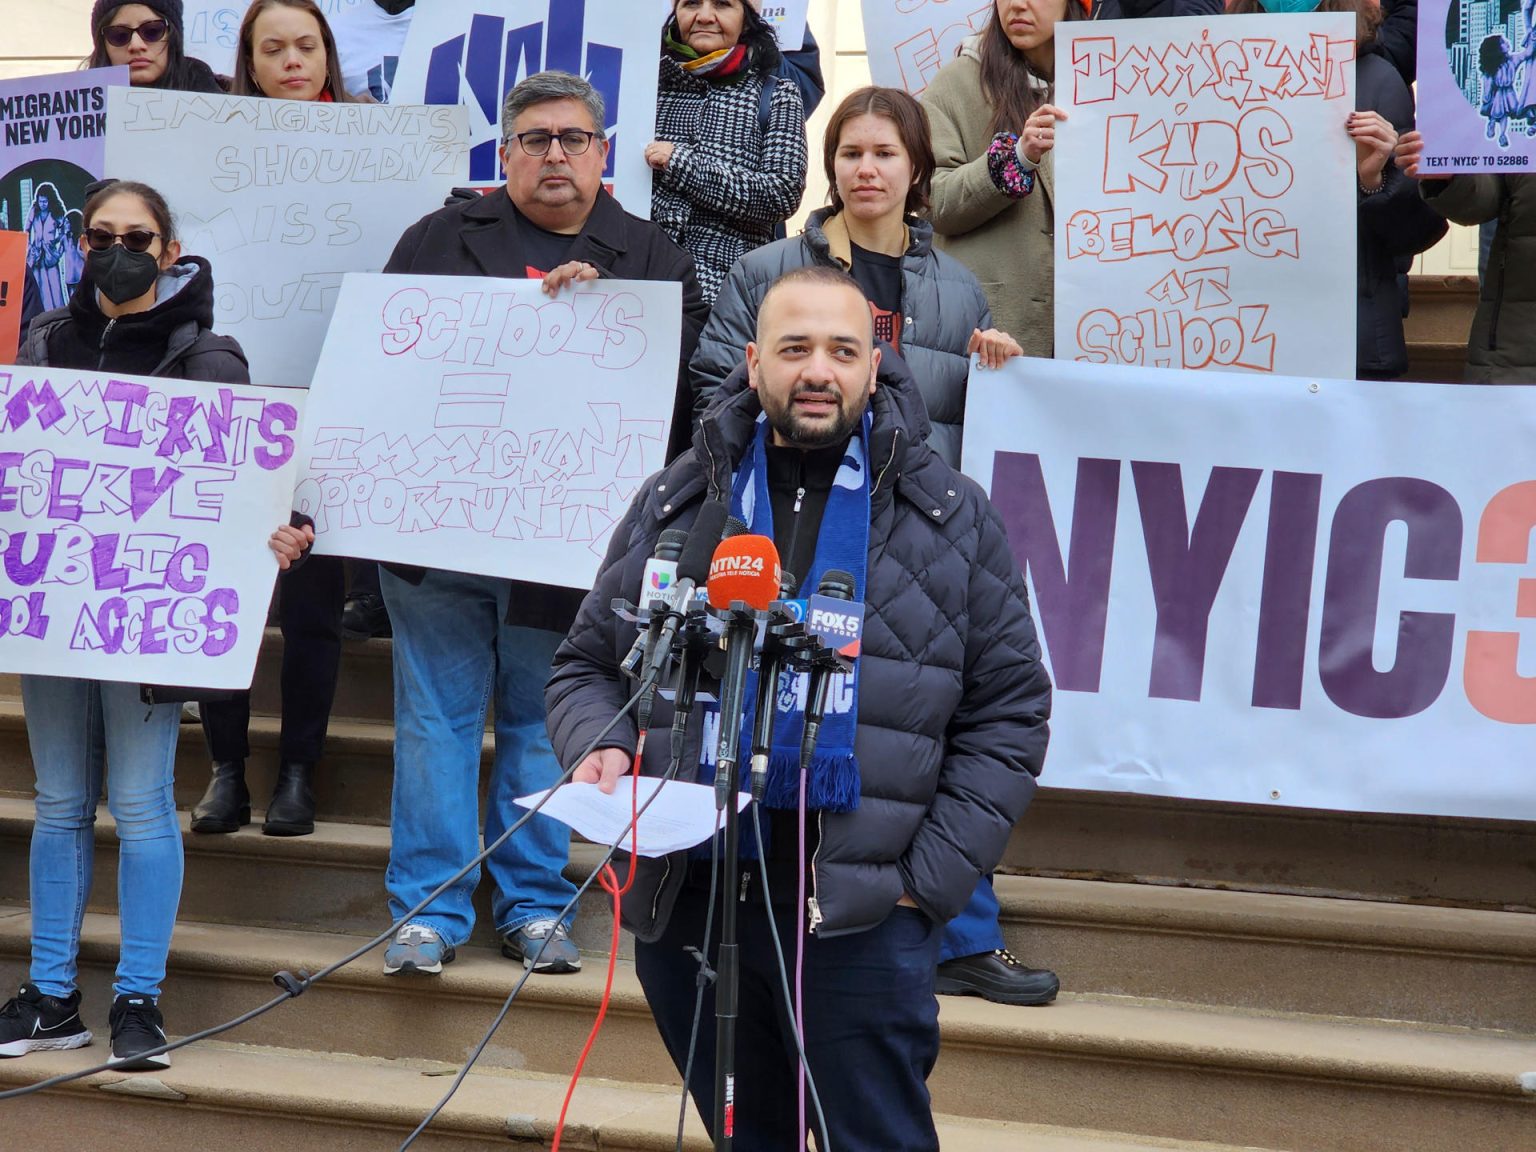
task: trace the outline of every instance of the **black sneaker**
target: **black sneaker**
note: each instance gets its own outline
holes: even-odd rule
[[[1059,992],[1059,978],[1049,970],[1027,968],[1005,949],[955,959],[938,965],[935,991],[939,994],[976,995],[993,1002],[1012,1005],[1035,1006],[1052,1003]]]
[[[145,1056],[140,1055],[167,1043],[162,1017],[155,1000],[144,995],[125,995],[116,996],[109,1017],[112,1051],[108,1063],[125,1071],[163,1069],[171,1066],[168,1052]]]
[[[32,1051],[73,1049],[89,1045],[93,1037],[83,1024],[79,1014],[81,995],[78,989],[65,999],[42,994],[33,984],[23,984],[17,996],[0,1008],[0,1057],[18,1057]]]

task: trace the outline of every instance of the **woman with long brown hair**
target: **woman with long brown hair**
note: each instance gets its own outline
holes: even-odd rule
[[[237,40],[237,56],[230,94],[310,101],[359,102],[345,90],[335,39],[327,20],[313,0],[253,0],[242,21]]]
[[[1013,336],[1028,355],[1050,357],[1053,347],[1053,174],[1050,153],[1055,141],[1055,126],[1065,115],[1052,104],[1056,24],[1085,17],[1079,0],[997,0],[988,28],[964,41],[957,58],[944,66],[922,96],[932,125],[936,165],[931,218],[942,248],[968,266],[984,287],[996,325]]]

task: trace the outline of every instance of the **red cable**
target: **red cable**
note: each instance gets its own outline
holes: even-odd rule
[[[599,880],[600,886],[613,897],[613,928],[605,982],[597,1016],[576,1064],[564,1098],[551,1146],[551,1152],[559,1152],[568,1110],[585,1064],[604,1022],[609,1006],[621,940],[621,899],[631,888],[635,880],[638,840],[638,790],[639,768],[645,742],[645,732],[641,732],[631,766],[632,787],[631,791],[632,811],[629,869],[624,883],[621,887],[611,863],[604,863]]]

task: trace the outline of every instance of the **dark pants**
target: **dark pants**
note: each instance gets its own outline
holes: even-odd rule
[[[807,1056],[826,1114],[830,1140],[837,1152],[933,1152],[939,1148],[926,1081],[939,1052],[938,1006],[933,989],[941,928],[916,909],[897,907],[884,923],[869,931],[823,940],[812,936],[806,943],[804,1005]],[[756,894],[738,906],[741,968],[736,1063],[734,1148],[739,1152],[778,1152],[805,1147],[805,1133],[796,1133],[796,1056],[764,908]],[[636,943],[636,969],[662,1038],[680,1072],[684,1068],[695,997],[697,962],[683,950],[701,944],[708,892],[690,886],[682,892],[662,939],[653,944]],[[713,986],[706,991],[690,1091],[707,1127],[712,1127],[714,1109],[715,1033]],[[790,976],[793,981],[795,919],[792,905],[775,905]],[[815,1131],[814,1109],[807,1098],[807,1128]],[[710,964],[717,963],[717,942],[710,942]]]
[[[311,554],[300,566],[282,575],[278,582],[278,615],[284,646],[281,674],[282,705],[280,755],[286,761],[316,762],[320,759],[336,689],[341,650],[340,624],[344,601],[344,567],[341,557]],[[250,694],[244,691],[224,700],[205,702],[200,709],[210,757],[213,761],[243,760],[250,756],[249,738]]]

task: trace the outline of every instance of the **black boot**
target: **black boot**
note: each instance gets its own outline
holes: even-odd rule
[[[285,761],[281,763],[272,799],[268,807],[262,830],[265,835],[278,836],[299,836],[311,834],[314,830],[315,802],[311,784],[313,765],[303,761]]]
[[[244,760],[214,761],[210,781],[202,797],[191,811],[191,830],[196,833],[230,833],[251,822],[250,795],[244,778]]]

